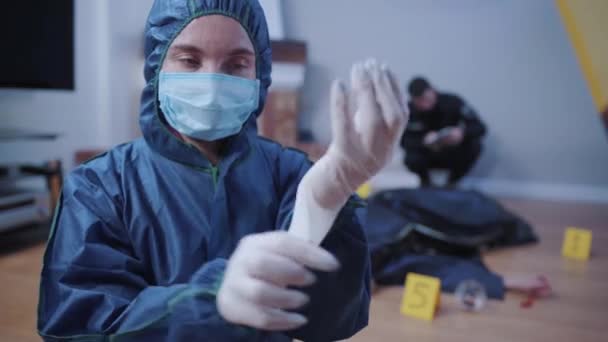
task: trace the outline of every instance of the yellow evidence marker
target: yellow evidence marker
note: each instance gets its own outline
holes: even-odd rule
[[[358,188],[356,192],[359,197],[363,199],[367,199],[370,195],[372,190],[371,187],[372,186],[368,183],[364,183]]]
[[[592,231],[585,229],[570,227],[565,230],[563,245],[562,248],[562,255],[567,258],[584,261],[588,260],[590,256],[592,239]]]
[[[401,312],[404,315],[430,321],[433,319],[440,304],[441,286],[438,278],[412,273],[408,273],[406,278],[404,291],[402,299]]]

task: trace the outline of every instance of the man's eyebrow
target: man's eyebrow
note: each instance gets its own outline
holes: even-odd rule
[[[194,45],[188,44],[176,44],[172,45],[170,49],[175,52],[186,52],[198,54],[204,54],[204,51]],[[234,56],[255,56],[255,53],[250,49],[246,47],[237,47],[230,51],[227,55]]]
[[[187,44],[177,44],[171,46],[171,50],[176,51],[185,52],[198,53],[202,53],[202,51],[197,47],[193,45]]]
[[[240,48],[236,48],[230,51],[229,55],[232,56],[254,56],[255,54],[251,49],[243,47],[238,47]]]

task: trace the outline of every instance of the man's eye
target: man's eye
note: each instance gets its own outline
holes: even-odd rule
[[[237,58],[232,58],[230,61],[231,68],[236,69],[244,69],[249,68],[250,64],[249,60],[247,58],[239,57]]]
[[[185,66],[190,67],[196,67],[199,65],[198,61],[192,58],[182,58],[178,60]]]
[[[250,63],[247,61],[243,59],[238,59],[230,61],[229,62],[225,64],[225,72],[232,75],[239,76],[243,75],[243,74],[247,73],[250,67]]]

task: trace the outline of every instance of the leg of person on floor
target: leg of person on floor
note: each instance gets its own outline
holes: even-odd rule
[[[431,160],[430,153],[410,153],[406,155],[404,162],[405,166],[412,172],[418,175],[420,179],[420,187],[426,187],[430,186],[429,170],[431,165]]]
[[[459,157],[456,157],[452,165],[449,182],[452,185],[454,185],[462,179],[465,175],[469,173],[479,158],[482,150],[481,144],[477,143],[472,143],[472,144],[459,147],[459,152],[455,155]]]
[[[449,186],[454,186],[473,168],[481,153],[481,144],[477,143],[474,143],[452,148],[447,148],[432,155],[433,165],[428,165],[431,167],[448,170],[450,174],[449,179]]]

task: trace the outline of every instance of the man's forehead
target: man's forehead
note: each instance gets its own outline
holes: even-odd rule
[[[175,39],[171,47],[172,50],[178,50],[194,52],[209,52],[209,50],[218,50],[226,52],[238,52],[246,54],[253,54],[253,45],[247,33],[240,23],[232,18],[220,15],[211,15],[198,18],[189,23],[179,35]]]
[[[210,50],[217,50],[217,47],[209,46],[211,47],[200,46],[184,43],[176,43],[171,46],[170,50],[175,53],[179,53],[181,52],[186,53],[199,54],[203,54],[209,53]],[[226,50],[225,52],[230,55],[250,56],[254,56],[255,54],[250,47],[246,46],[235,46],[230,49]]]

